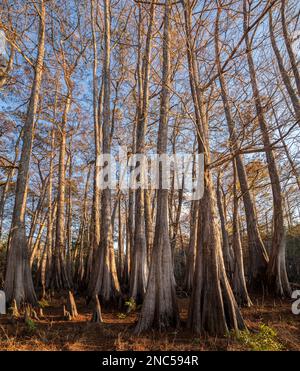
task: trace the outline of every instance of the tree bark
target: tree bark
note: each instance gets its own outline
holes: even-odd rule
[[[88,289],[90,297],[94,297],[94,295],[99,295],[103,304],[106,305],[117,302],[120,297],[120,287],[116,267],[113,239],[112,223],[111,216],[111,190],[108,188],[102,190],[101,195],[101,210],[100,233],[101,238],[96,258],[96,262],[93,267],[92,278]],[[110,105],[110,86],[111,82],[110,73],[110,21],[110,0],[104,0],[104,53],[103,76],[103,114],[102,137],[102,153],[110,155],[111,149],[110,137],[111,133]]]
[[[94,302],[94,308],[92,317],[91,322],[98,323],[103,323],[101,308],[98,296],[96,294],[93,300]]]
[[[123,220],[121,206],[121,196],[118,201],[118,273],[119,281],[123,283],[124,273],[124,247]]]
[[[236,160],[233,160],[233,174],[234,172],[233,181],[233,211],[232,244],[235,257],[234,262],[234,267],[232,285],[234,294],[238,304],[240,306],[251,307],[252,303],[248,294],[245,277],[244,270],[243,253],[240,233],[239,222],[238,209],[239,205],[237,191],[237,179]]]
[[[260,286],[265,276],[268,260],[268,256],[261,237],[257,224],[257,219],[253,200],[250,193],[247,175],[241,155],[237,154],[236,157],[236,162],[239,181],[242,192],[246,218],[249,251],[250,255],[250,275],[249,279],[251,286],[255,288]],[[238,143],[236,131],[230,108],[227,92],[226,80],[221,70],[221,66],[219,44],[219,22],[220,8],[219,8],[216,20],[215,39],[215,45],[217,69],[218,68],[221,93],[225,114],[227,124],[230,137],[230,148],[232,152],[238,152]]]
[[[141,312],[135,332],[139,333],[154,327],[162,330],[170,326],[177,327],[179,322],[179,318],[174,281],[171,249],[168,228],[168,189],[162,189],[162,168],[160,165],[159,178],[160,186],[158,190],[157,209],[155,232],[153,249],[147,288]],[[158,134],[158,143],[157,148],[158,154],[167,153],[168,129],[168,117],[170,93],[170,17],[171,8],[170,0],[166,0],[164,8],[163,54],[162,81],[162,86],[160,106],[160,118]]]
[[[151,190],[144,190],[145,211],[145,231],[146,235],[147,253],[147,258],[148,266],[151,258],[151,254],[153,242],[153,223],[151,211]]]
[[[258,87],[256,73],[251,49],[251,45],[249,35],[246,35],[245,39],[246,45],[246,51],[252,89],[258,121],[262,135],[262,138],[265,150],[271,184],[273,200],[273,225],[272,246],[270,254],[270,258],[267,271],[267,279],[270,290],[276,295],[291,297],[290,296],[291,291],[287,276],[286,269],[285,255],[282,251],[285,243],[284,228],[283,205],[281,188],[278,170],[273,151],[271,148],[271,143],[268,129],[264,114]],[[246,5],[246,1],[244,1],[244,31],[247,27],[248,21],[248,15]]]
[[[208,137],[209,131],[207,117],[203,101],[203,94],[199,88],[199,79],[194,50],[192,44],[192,8],[190,0],[183,1],[184,12],[187,54],[188,60],[190,85],[197,127],[198,148],[199,152],[204,154],[204,193],[202,198],[199,203],[197,249],[196,262],[192,294],[189,311],[188,327],[198,334],[207,333],[211,335],[223,335],[228,331],[232,329],[236,331],[246,328],[244,322],[234,297],[226,275],[221,245],[220,230],[216,209],[215,193],[212,181],[209,167],[207,165],[210,161],[210,153]]]
[[[71,105],[72,94],[69,77],[66,77],[67,71],[65,71],[65,78],[67,86],[67,93],[62,120],[59,128],[60,138],[59,159],[58,182],[57,208],[56,225],[56,232],[55,245],[53,253],[52,264],[51,287],[59,290],[62,289],[69,289],[71,286],[67,272],[67,268],[65,258],[66,239],[65,238],[65,202],[66,180],[66,166],[65,162],[66,154],[66,128],[68,115]]]
[[[147,243],[146,234],[145,209],[145,194],[144,189],[140,188],[135,191],[135,218],[134,239],[134,243],[132,255],[132,266],[130,280],[130,297],[134,299],[138,304],[142,303],[146,289],[148,274]],[[155,7],[153,2],[150,7],[149,21],[145,49],[142,62],[141,71],[139,65],[141,61],[140,53],[139,51],[138,66],[137,68],[140,76],[138,83],[139,87],[139,100],[137,110],[136,143],[136,154],[145,154],[145,140],[146,124],[148,112],[149,98],[149,82],[150,66],[151,48]],[[141,29],[142,25],[141,8],[139,5],[139,50],[141,47]]]
[[[32,304],[36,304],[36,295],[34,289],[29,263],[25,227],[25,219],[28,185],[29,171],[29,167],[32,149],[33,136],[40,89],[42,79],[45,45],[45,24],[46,12],[44,0],[40,0],[39,19],[38,50],[30,98],[23,132],[23,142],[17,180],[15,201],[13,213],[11,233],[10,246],[8,253],[6,270],[5,285],[6,300],[10,303],[15,300],[18,306],[23,302],[27,302]]]
[[[77,317],[78,317],[78,313],[76,303],[73,295],[71,291],[68,291],[67,302],[67,309],[70,314],[73,320],[74,319]]]
[[[86,277],[87,284],[89,281],[92,267],[93,257],[97,250],[100,240],[100,201],[101,193],[99,187],[97,187],[97,181],[99,174],[99,167],[97,164],[97,160],[101,152],[101,118],[103,98],[103,84],[101,84],[100,93],[98,93],[98,85],[97,76],[98,62],[97,43],[95,27],[95,17],[94,0],[91,0],[91,19],[92,31],[93,53],[93,111],[94,133],[95,162],[94,167],[93,199],[92,207],[91,226],[91,242],[87,264]]]
[[[193,200],[191,206],[190,229],[190,236],[188,249],[187,254],[186,268],[184,282],[184,290],[191,294],[193,284],[193,280],[195,267],[196,247],[196,241],[198,225],[198,218],[199,204],[198,206],[199,201]]]
[[[221,176],[220,171],[217,176],[217,186],[216,191],[217,203],[220,219],[222,235],[222,240],[223,254],[226,271],[227,275],[230,280],[232,279],[233,267],[233,256],[232,256],[229,244],[228,234],[226,226],[226,222],[224,212],[224,207],[222,201],[220,180]]]

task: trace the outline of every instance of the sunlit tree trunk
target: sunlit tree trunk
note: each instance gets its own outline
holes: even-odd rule
[[[257,218],[256,216],[254,202],[250,193],[247,175],[241,154],[235,154],[238,175],[240,186],[242,191],[245,210],[250,258],[250,284],[254,287],[260,286],[263,279],[264,279],[268,261],[268,256],[263,243],[257,224]],[[219,39],[219,19],[220,9],[216,19],[215,40],[216,61],[219,74],[219,78],[221,91],[221,95],[223,103],[226,120],[230,137],[230,148],[233,153],[238,152],[238,143],[236,131],[232,115],[227,92],[227,87],[225,77],[221,70]]]
[[[98,89],[98,81],[97,77],[98,61],[97,43],[95,25],[95,13],[94,0],[91,0],[91,20],[92,32],[93,54],[93,111],[94,133],[95,162],[94,167],[93,194],[92,212],[91,221],[91,244],[87,263],[86,278],[87,283],[89,282],[91,270],[92,269],[93,257],[99,245],[100,239],[100,199],[101,193],[99,188],[97,185],[97,181],[99,174],[99,167],[97,163],[97,160],[101,152],[101,118],[103,98],[103,83],[101,86],[99,94]]]
[[[145,213],[145,231],[146,235],[147,253],[147,257],[148,265],[150,262],[151,254],[153,242],[153,223],[151,211],[151,190],[144,190]]]
[[[65,162],[66,156],[66,128],[68,115],[71,105],[72,94],[69,80],[65,77],[68,89],[66,97],[62,119],[58,129],[59,137],[59,153],[58,176],[57,213],[56,218],[56,228],[55,245],[53,253],[52,262],[51,287],[58,289],[67,289],[71,287],[71,284],[68,277],[65,256],[66,243],[65,224],[65,202],[66,180],[66,166]]]
[[[124,273],[124,233],[123,218],[121,204],[121,196],[118,201],[118,273],[119,281],[123,283]]]
[[[160,165],[159,176],[159,180],[160,186],[158,190],[156,223],[154,241],[148,282],[147,289],[138,323],[134,332],[139,333],[154,327],[162,330],[170,326],[176,327],[179,322],[179,317],[174,282],[172,258],[168,227],[168,189],[162,189],[162,168]],[[162,85],[160,105],[160,118],[158,134],[158,141],[157,150],[158,154],[167,153],[168,131],[168,117],[170,93],[170,13],[171,9],[170,0],[166,0],[164,7],[163,55],[162,78]]]
[[[132,254],[130,285],[130,296],[139,303],[141,303],[145,294],[148,276],[147,242],[146,227],[145,204],[145,194],[144,189],[140,188],[135,191],[135,217],[134,240],[134,248]],[[150,7],[149,21],[144,55],[143,55],[139,81],[138,80],[139,90],[139,99],[137,111],[136,142],[136,154],[145,154],[145,138],[149,99],[149,83],[151,48],[155,8],[154,2]],[[142,25],[141,14],[141,7],[139,5],[139,45],[141,48],[141,29]],[[141,57],[140,55],[137,69],[140,69],[139,65],[141,62]],[[148,232],[149,234],[149,216],[147,219]]]
[[[246,328],[227,278],[222,252],[219,222],[217,216],[217,208],[214,188],[209,167],[207,166],[210,162],[210,153],[208,137],[209,132],[207,118],[202,93],[199,88],[199,79],[194,50],[192,44],[192,7],[190,1],[186,0],[183,4],[184,8],[184,12],[186,40],[190,85],[194,108],[195,117],[198,131],[198,147],[199,153],[203,153],[204,157],[204,193],[202,198],[199,203],[198,228],[196,261],[192,295],[189,310],[188,326],[196,333],[207,333],[211,335],[222,335],[231,330],[237,330]]]
[[[70,140],[68,151],[69,152],[68,157],[68,186],[67,191],[68,189],[67,200],[67,214],[66,237],[67,241],[66,262],[66,268],[69,282],[72,282],[73,268],[73,255],[72,234],[73,206],[72,187],[73,165],[73,157],[71,148],[72,146],[72,137]]]
[[[52,246],[53,240],[52,242],[53,226],[52,227],[53,219],[53,207],[52,203],[53,181],[53,169],[54,151],[55,131],[53,126],[50,133],[50,141],[51,145],[49,167],[49,174],[48,195],[47,202],[48,206],[47,223],[47,232],[45,244],[45,253],[44,264],[42,268],[41,274],[42,296],[45,296],[47,284],[47,277],[49,283],[51,268],[51,260]]]
[[[10,246],[8,253],[6,270],[5,285],[6,300],[10,303],[15,299],[18,306],[22,302],[36,303],[36,295],[34,290],[28,257],[28,249],[25,228],[25,219],[30,160],[31,155],[34,129],[38,104],[40,90],[42,79],[45,45],[45,24],[46,12],[44,0],[41,0],[39,10],[39,22],[38,45],[37,58],[35,66],[34,75],[26,118],[23,130],[23,141],[20,161],[18,171],[15,201],[13,213],[11,233]]]
[[[81,226],[79,230],[77,252],[75,257],[74,255],[74,259],[76,263],[76,267],[74,275],[74,281],[79,288],[84,287],[84,277],[85,271],[84,260],[85,250],[86,246],[89,246],[88,231],[88,195],[91,172],[91,166],[90,164],[87,174],[86,178],[84,194],[82,211],[82,215]]]
[[[89,286],[89,294],[91,298],[95,295],[100,295],[103,304],[106,305],[116,302],[120,296],[120,289],[116,266],[113,239],[113,235],[111,219],[111,190],[107,188],[102,190],[101,195],[101,210],[100,233],[101,237],[93,269],[91,282]],[[110,86],[111,82],[110,73],[110,57],[111,53],[110,48],[110,0],[104,0],[104,52],[103,75],[103,114],[102,137],[102,153],[107,154],[111,154],[111,143],[110,139],[111,131],[110,106]]]
[[[258,86],[254,62],[251,49],[252,47],[248,33],[245,38],[247,59],[248,63],[252,90],[253,94],[258,121],[262,135],[262,138],[265,150],[271,184],[273,200],[273,225],[272,246],[270,254],[270,259],[267,271],[267,279],[270,289],[274,294],[282,296],[290,296],[291,291],[286,270],[285,251],[284,253],[285,245],[284,220],[283,213],[283,204],[281,188],[278,170],[271,144],[268,127],[265,118]],[[244,1],[244,30],[246,30],[248,22],[248,16],[246,5],[246,1]]]

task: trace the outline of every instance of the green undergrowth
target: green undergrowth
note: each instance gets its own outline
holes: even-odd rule
[[[241,331],[236,337],[238,341],[244,345],[249,349],[255,351],[277,351],[284,350],[284,346],[279,342],[276,331],[272,328],[264,324],[260,324],[258,332]]]

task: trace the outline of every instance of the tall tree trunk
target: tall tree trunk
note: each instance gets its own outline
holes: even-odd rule
[[[220,171],[217,176],[217,186],[216,190],[217,204],[219,212],[221,226],[222,236],[222,240],[223,254],[226,271],[229,278],[230,279],[232,278],[233,268],[233,259],[230,248],[229,243],[228,234],[226,226],[226,222],[224,212],[224,208],[222,200],[221,190],[221,186],[220,182],[221,176]]]
[[[265,276],[268,262],[268,256],[261,237],[257,224],[257,219],[255,211],[254,202],[250,193],[247,175],[241,155],[236,154],[236,163],[240,186],[242,191],[245,210],[250,258],[250,283],[252,287],[259,287]],[[219,22],[220,8],[216,19],[215,40],[215,51],[217,67],[219,74],[221,93],[225,114],[227,124],[230,137],[230,148],[233,153],[238,152],[238,143],[235,125],[233,120],[227,92],[227,87],[225,77],[221,70],[220,52],[219,43]]]
[[[29,172],[29,167],[31,155],[34,129],[40,89],[42,78],[45,44],[45,22],[46,12],[44,0],[40,0],[39,19],[38,49],[33,81],[26,119],[23,131],[23,142],[17,180],[15,201],[13,213],[11,233],[10,246],[8,253],[6,270],[5,285],[6,300],[10,303],[15,300],[18,306],[22,302],[36,303],[36,295],[34,290],[28,257],[28,250],[25,227],[25,219]]]
[[[248,307],[252,305],[248,292],[246,284],[244,269],[243,254],[239,225],[238,206],[237,183],[237,179],[236,160],[233,160],[233,174],[234,172],[233,181],[233,216],[232,239],[232,244],[235,257],[234,262],[234,267],[232,283],[233,291],[238,304],[241,306],[245,306]]]
[[[96,259],[93,269],[91,282],[89,286],[89,293],[90,297],[99,294],[104,305],[116,302],[120,296],[120,288],[117,274],[113,240],[113,235],[111,219],[111,190],[107,188],[102,190],[101,195],[101,211],[100,234],[101,237]],[[111,132],[110,105],[110,86],[111,82],[110,73],[110,26],[110,0],[103,0],[104,4],[104,53],[103,76],[103,109],[102,142],[102,154],[111,154],[110,136]]]
[[[210,153],[208,137],[209,131],[207,117],[203,100],[203,93],[200,91],[198,71],[196,64],[195,53],[192,44],[192,7],[190,1],[186,0],[183,4],[184,8],[184,12],[187,53],[190,85],[194,108],[197,127],[199,153],[203,153],[204,157],[204,193],[202,198],[199,203],[197,250],[193,289],[189,311],[188,327],[197,333],[202,333],[206,332],[212,335],[223,335],[228,331],[232,329],[236,331],[246,328],[244,322],[234,297],[226,275],[221,245],[220,229],[216,209],[215,193],[208,164],[210,163]]]
[[[178,233],[180,226],[180,219],[182,206],[183,200],[184,179],[184,176],[183,175],[181,187],[178,191],[178,204],[176,209],[175,207],[175,219],[173,225],[173,229],[171,237],[171,248],[173,256],[174,258]]]
[[[30,267],[32,268],[33,261],[34,261],[37,256],[37,267],[36,272],[37,270],[37,276],[39,276],[39,272],[38,274],[39,269],[39,265],[41,261],[42,250],[41,249],[41,238],[43,234],[43,231],[46,225],[47,214],[46,212],[43,218],[40,222],[36,238],[33,244],[32,253],[30,259]]]
[[[121,196],[118,201],[118,273],[119,281],[123,283],[124,271],[124,235],[123,220],[121,206]]]
[[[72,215],[73,211],[72,202],[73,202],[72,197],[72,185],[73,163],[73,158],[71,150],[72,144],[72,138],[70,139],[69,148],[69,164],[68,185],[67,208],[67,218],[66,235],[67,241],[66,264],[66,268],[69,281],[70,282],[72,282],[73,269],[73,265],[72,263],[73,259],[72,232]]]
[[[53,191],[53,169],[54,151],[55,131],[53,126],[50,132],[50,141],[51,145],[49,167],[49,172],[48,176],[49,180],[48,187],[48,196],[47,200],[48,206],[47,231],[45,246],[45,262],[41,272],[41,278],[42,292],[43,292],[42,296],[45,296],[47,284],[47,274],[50,279],[51,265],[52,239],[53,229],[52,223],[53,223],[52,193]]]
[[[177,326],[179,322],[179,318],[174,281],[171,249],[168,228],[168,190],[162,188],[162,168],[160,163],[159,178],[160,185],[158,190],[156,223],[153,249],[147,288],[139,320],[135,330],[136,334],[154,327],[161,330],[171,326]],[[158,134],[158,141],[157,150],[159,155],[167,153],[168,131],[168,117],[170,93],[170,17],[171,9],[170,0],[166,0],[164,7],[163,58],[162,77],[162,86],[160,106],[160,118]]]
[[[92,31],[93,53],[93,111],[94,133],[95,162],[94,167],[93,194],[92,212],[91,221],[91,244],[88,258],[86,274],[86,281],[89,282],[92,267],[93,257],[97,250],[100,240],[100,199],[101,193],[99,188],[97,185],[97,181],[99,174],[99,167],[97,163],[97,160],[101,152],[101,118],[103,98],[103,85],[102,83],[99,95],[98,92],[98,83],[97,76],[98,62],[97,43],[95,27],[95,17],[94,0],[91,0],[91,19]],[[97,8],[96,13],[97,15]]]
[[[82,213],[81,227],[79,231],[78,242],[78,253],[76,257],[77,259],[77,263],[75,272],[74,276],[74,280],[79,288],[84,287],[84,273],[85,275],[84,268],[84,255],[85,251],[84,250],[86,245],[88,245],[88,238],[87,234],[88,228],[88,213],[87,208],[88,196],[89,184],[91,173],[91,165],[89,165],[85,185]],[[75,262],[76,260],[74,255]]]
[[[30,268],[32,268],[32,266],[35,256],[36,251],[35,250],[33,245],[34,236],[36,233],[36,228],[38,224],[39,219],[40,219],[47,191],[48,185],[48,181],[46,180],[42,180],[41,194],[38,201],[37,206],[33,215],[32,219],[31,226],[28,238],[28,247],[30,258]]]
[[[195,266],[196,248],[196,242],[198,222],[199,200],[193,200],[191,205],[190,230],[190,236],[188,249],[184,282],[184,289],[189,293],[192,291]]]
[[[146,235],[147,253],[147,260],[148,264],[150,263],[152,247],[153,243],[153,223],[151,211],[151,190],[144,189],[144,193],[145,211],[145,231]]]
[[[134,299],[137,303],[142,303],[146,289],[148,274],[147,243],[146,235],[145,212],[145,194],[144,189],[140,188],[135,191],[135,217],[134,240],[134,245],[132,255],[132,266],[130,278],[130,297]],[[153,2],[150,7],[149,21],[144,55],[141,69],[140,67],[141,57],[139,51],[138,72],[140,76],[138,80],[139,92],[139,99],[137,111],[136,142],[136,154],[145,154],[145,140],[146,124],[148,112],[149,98],[149,85],[150,63],[153,26],[155,10],[155,6]],[[139,5],[139,50],[141,47],[141,29],[142,25],[141,8]]]
[[[125,223],[126,239],[125,237],[126,249],[124,259],[124,271],[123,282],[123,286],[127,288],[129,284],[130,263],[130,248],[131,250],[130,243],[130,238],[128,221],[129,217],[128,208],[128,204],[125,199],[124,205],[125,203],[125,213],[126,217],[125,219]]]
[[[59,157],[58,184],[57,206],[56,227],[56,235],[52,261],[51,287],[59,290],[62,289],[69,289],[71,286],[67,272],[65,257],[66,242],[65,227],[65,201],[66,179],[66,166],[65,162],[66,154],[66,128],[68,115],[71,105],[72,92],[68,82],[66,80],[68,88],[62,120],[59,129],[60,138]]]
[[[51,131],[50,142],[51,149],[50,150],[49,170],[48,199],[47,198],[48,205],[48,216],[47,225],[46,248],[46,263],[45,272],[42,272],[41,281],[43,291],[43,295],[45,293],[45,289],[48,288],[51,280],[52,270],[52,257],[53,239],[53,225],[54,215],[56,211],[57,207],[55,201],[55,211],[54,208],[52,195],[53,191],[53,173],[54,167],[55,149],[55,145],[56,131],[53,124]],[[56,88],[55,99],[53,109],[54,119],[56,118],[57,98],[57,85]]]
[[[291,291],[287,276],[286,269],[285,255],[282,250],[284,249],[285,243],[283,208],[282,194],[278,170],[271,144],[267,125],[264,114],[258,87],[256,73],[251,48],[252,47],[248,33],[245,38],[246,46],[246,51],[253,94],[257,116],[261,132],[267,160],[269,174],[271,182],[273,201],[273,225],[272,246],[270,254],[270,258],[268,266],[267,275],[268,284],[270,288],[275,295],[285,296],[289,297]],[[244,0],[244,30],[246,30],[248,23],[248,15],[246,5],[246,0]]]

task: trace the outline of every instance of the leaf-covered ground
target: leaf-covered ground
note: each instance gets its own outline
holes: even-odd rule
[[[55,298],[42,310],[45,316],[26,324],[21,316],[17,321],[9,316],[0,316],[0,350],[7,350],[129,350],[261,350],[300,350],[300,317],[292,314],[290,301],[256,298],[252,308],[243,309],[243,314],[250,332],[241,334],[238,339],[233,333],[220,339],[196,336],[184,327],[187,315],[188,305],[188,299],[179,299],[180,311],[183,326],[178,330],[171,330],[165,333],[150,332],[139,337],[134,336],[132,332],[139,312],[127,314],[117,311],[103,311],[104,324],[96,324],[90,323],[92,310],[86,306],[83,299],[76,298],[79,315],[75,320],[70,321],[64,320],[62,307],[64,302],[63,298]]]

